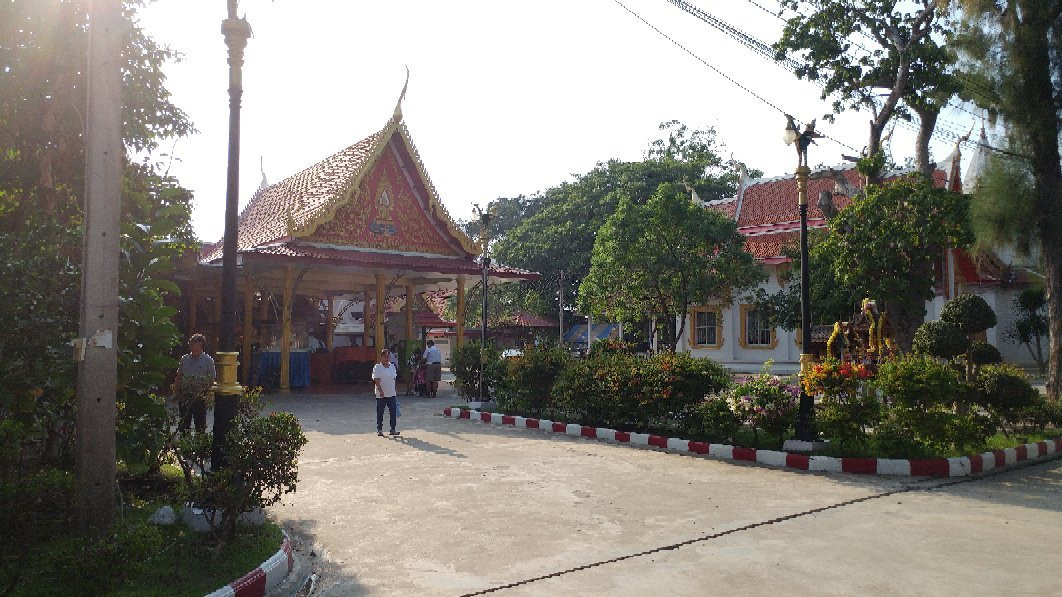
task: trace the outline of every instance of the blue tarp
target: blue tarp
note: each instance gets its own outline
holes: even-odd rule
[[[591,334],[591,342],[593,342],[614,336],[618,337],[620,325],[612,323],[606,323],[604,324],[594,324]],[[565,332],[564,339],[565,343],[580,344],[587,344],[587,325],[577,325],[570,328]]]

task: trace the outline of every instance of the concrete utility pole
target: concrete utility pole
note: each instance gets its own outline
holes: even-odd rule
[[[97,536],[105,535],[113,523],[116,474],[116,415],[119,242],[123,146],[121,134],[121,69],[122,29],[121,0],[93,0],[89,7],[89,30],[86,125],[86,181],[84,205],[83,261],[79,337],[75,342],[75,357],[78,361],[76,425],[77,429],[76,462],[80,519],[83,532]]]

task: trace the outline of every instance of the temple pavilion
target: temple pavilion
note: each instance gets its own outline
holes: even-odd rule
[[[251,384],[252,345],[272,354],[279,365],[279,391],[308,384],[295,378],[291,367],[304,367],[292,353],[302,353],[306,343],[322,343],[328,350],[312,355],[321,371],[345,361],[373,362],[378,349],[395,341],[416,339],[415,315],[425,303],[422,296],[457,293],[457,321],[465,321],[465,289],[482,280],[481,250],[458,226],[442,204],[404,124],[400,104],[383,129],[277,183],[260,188],[240,214],[238,222],[238,292],[242,293],[240,381]],[[179,277],[183,287],[182,326],[186,332],[203,331],[212,341],[219,326],[222,242],[204,247],[195,266]],[[492,264],[486,274],[489,284],[537,279],[537,273]],[[355,322],[337,333],[336,324],[352,315]],[[464,341],[462,326],[457,326],[456,345]]]

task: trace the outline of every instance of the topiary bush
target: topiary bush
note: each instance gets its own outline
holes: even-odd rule
[[[966,352],[970,344],[968,337],[963,333],[959,327],[944,321],[929,321],[922,324],[916,332],[912,344],[912,351],[917,354],[928,355],[944,359],[951,359]]]
[[[1003,359],[999,350],[989,342],[978,341],[971,344],[967,353],[969,359],[972,364],[979,367],[985,365],[1002,363]]]
[[[1032,386],[1024,372],[1018,367],[1007,364],[995,364],[982,367],[976,383],[976,393],[979,404],[998,417],[1003,424],[1004,429],[1011,428],[1021,421],[1023,411],[1035,405],[1042,398],[1037,390]]]
[[[504,363],[505,373],[501,381],[497,394],[499,405],[508,412],[519,412],[538,415],[551,406],[553,386],[558,376],[573,359],[565,350],[555,345],[525,347],[522,356],[506,359]]]
[[[884,363],[880,366],[875,384],[887,401],[882,420],[871,436],[872,441],[885,456],[906,458],[964,452],[980,447],[992,431],[991,421],[976,413],[955,413],[952,404],[963,402],[967,397],[967,386],[959,379],[959,373],[947,363],[927,355],[910,355],[903,358]]]
[[[982,332],[997,325],[997,318],[995,312],[981,296],[974,294],[961,294],[947,301],[941,311],[940,320],[958,328],[960,332],[968,336]]]

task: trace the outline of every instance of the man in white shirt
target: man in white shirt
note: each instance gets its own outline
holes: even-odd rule
[[[378,435],[383,437],[383,416],[385,407],[389,410],[390,436],[396,436],[401,434],[396,430],[397,418],[397,395],[396,386],[397,368],[391,364],[390,350],[385,349],[380,352],[379,361],[374,367],[372,371],[376,401],[376,423]]]
[[[426,380],[429,386],[429,396],[434,399],[437,395],[438,386],[441,379],[441,362],[442,360],[441,353],[432,340],[428,340],[427,345],[423,357],[427,364]]]

